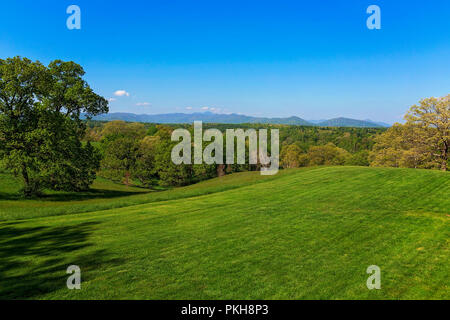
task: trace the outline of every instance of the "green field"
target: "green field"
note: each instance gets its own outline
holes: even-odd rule
[[[20,200],[20,183],[7,174],[0,175],[0,298],[65,299],[393,299],[450,299],[450,173],[426,170],[358,167],[320,167],[284,170],[275,176],[262,176],[257,172],[239,173],[172,190],[158,191],[116,185],[105,180],[97,180],[92,191],[83,194],[49,193],[43,199]],[[81,267],[82,290],[67,290],[66,285],[66,268],[73,263]],[[381,269],[381,290],[368,290],[366,286],[366,267],[377,264]]]

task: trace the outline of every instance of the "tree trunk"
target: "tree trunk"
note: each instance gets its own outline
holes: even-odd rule
[[[447,159],[445,158],[442,159],[441,167],[441,171],[447,171]]]
[[[225,175],[225,165],[223,164],[219,164],[217,167],[217,176],[220,177]]]
[[[31,193],[30,182],[26,166],[25,164],[22,164],[22,173],[24,184],[24,193],[26,197],[32,196],[31,195]]]
[[[444,144],[444,146],[442,152],[442,157],[441,170],[443,171],[447,171],[448,153],[449,146],[448,145],[445,141]]]
[[[130,172],[128,171],[126,171],[125,174],[125,183],[128,187],[130,185],[129,180],[130,176]]]

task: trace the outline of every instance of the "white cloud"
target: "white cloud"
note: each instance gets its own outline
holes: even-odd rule
[[[221,113],[222,111],[222,109],[217,107],[205,107],[207,106],[203,107],[202,106],[201,110],[208,111],[215,113]]]
[[[135,106],[148,106],[151,104],[148,102],[140,102],[135,104],[137,105]]]
[[[186,107],[186,110],[192,110],[192,107]]]
[[[127,98],[130,94],[127,91],[123,90],[118,90],[114,92],[114,95],[117,96],[127,96]]]
[[[108,101],[111,102],[118,100],[115,98],[109,98]]]

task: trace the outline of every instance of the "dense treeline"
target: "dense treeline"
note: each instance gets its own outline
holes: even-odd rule
[[[364,131],[357,129],[338,128],[330,131],[317,128],[311,128],[301,132],[296,132],[295,128],[290,128],[282,133],[288,137],[283,140],[283,147],[281,155],[281,163],[283,167],[298,167],[312,165],[362,165],[415,168],[448,170],[449,165],[450,131],[450,95],[438,98],[433,97],[420,100],[418,105],[413,105],[405,116],[405,124],[398,123],[386,130],[368,129]],[[319,145],[311,145],[311,140],[312,142]]]
[[[226,165],[208,164],[196,165],[174,165],[171,160],[171,151],[176,142],[171,142],[171,132],[177,128],[184,128],[193,131],[193,125],[164,125],[137,123],[129,123],[122,121],[101,122],[97,121],[88,121],[85,141],[94,144],[101,152],[102,158],[99,175],[126,184],[141,184],[148,187],[157,185],[172,186],[184,185],[238,171],[259,170],[261,165],[240,164]],[[287,168],[312,165],[369,165],[368,159],[369,153],[374,143],[374,137],[386,129],[366,128],[321,128],[305,126],[274,125],[264,124],[242,124],[238,125],[218,124],[203,124],[203,129],[216,128],[223,132],[227,129],[280,129],[281,166]]]
[[[280,129],[280,164],[282,168],[325,165],[389,166],[448,170],[449,128],[449,96],[440,98],[430,98],[421,100],[419,106],[413,105],[405,117],[406,124],[396,124],[389,129],[375,128],[320,127],[260,124],[203,124],[203,129],[215,128],[224,133],[226,129]],[[171,160],[171,150],[176,143],[171,141],[171,131],[180,127],[193,131],[193,125],[163,125],[136,123],[128,123],[121,121],[103,122],[89,121],[85,141],[94,143],[101,151],[103,157],[101,163],[99,174],[108,178],[125,183],[138,183],[146,186],[165,185],[175,186],[184,185],[237,171],[259,170],[262,165],[206,165],[174,165]]]

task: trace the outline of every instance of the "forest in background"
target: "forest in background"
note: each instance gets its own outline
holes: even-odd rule
[[[325,165],[341,165],[414,168],[448,170],[449,157],[449,113],[450,105],[449,96],[422,99],[419,104],[412,106],[405,116],[406,124],[397,123],[390,128],[319,127],[272,124],[203,124],[204,129],[215,128],[224,133],[226,129],[280,129],[280,168],[290,168]],[[170,186],[181,186],[234,172],[260,170],[261,164],[227,164],[175,165],[170,161],[171,149],[177,142],[171,142],[171,132],[177,128],[183,128],[193,132],[193,125],[187,124],[162,125],[143,123],[129,123],[122,121],[101,122],[92,120],[87,122],[85,141],[96,145],[102,155],[99,174],[104,177],[128,184],[133,181],[148,187],[157,185]]]
[[[138,184],[148,187],[160,185],[165,186],[178,186],[185,185],[234,172],[260,170],[261,164],[228,164],[174,165],[171,160],[171,150],[178,142],[171,142],[171,134],[174,129],[183,128],[193,131],[193,125],[165,125],[119,121],[103,122],[91,120],[87,122],[87,131],[84,141],[91,144],[97,148],[102,156],[98,175],[119,182],[127,184]],[[304,166],[329,165],[350,165],[369,166],[369,151],[373,148],[375,136],[387,130],[378,128],[326,128],[303,126],[259,124],[204,124],[203,129],[216,128],[223,132],[227,129],[280,129],[280,163],[283,168],[290,168]],[[204,147],[209,144],[204,142]],[[246,154],[248,160],[248,148]]]

